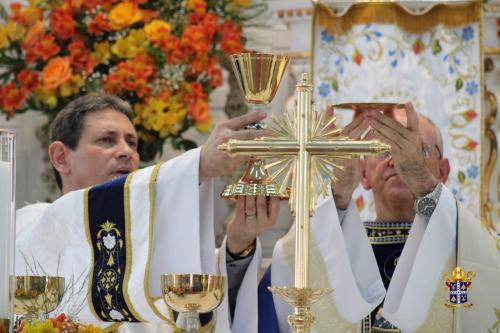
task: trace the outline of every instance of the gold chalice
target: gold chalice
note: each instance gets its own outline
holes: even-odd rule
[[[64,277],[52,276],[15,276],[15,283],[14,306],[14,313],[22,318],[33,319],[45,316],[56,309],[60,303],[63,297],[65,288],[65,282]]]
[[[230,57],[233,69],[239,86],[244,96],[245,101],[250,107],[251,111],[256,111],[271,102],[277,91],[282,78],[289,61],[288,56],[257,53],[242,53],[240,54],[234,54]],[[280,192],[279,187],[270,177],[265,167],[265,160],[259,159],[250,161],[244,174],[236,184],[231,184],[226,186],[221,194],[223,198],[234,199],[239,195],[250,196],[260,195],[267,196],[278,196],[282,199],[289,199],[289,191]],[[264,128],[262,122],[258,122],[247,126],[247,128],[258,129]]]
[[[167,306],[180,313],[186,314],[186,332],[191,333],[199,332],[199,314],[209,312],[215,310],[220,304],[223,298],[225,287],[225,277],[219,275],[197,274],[165,274],[161,276],[162,289],[162,293]]]

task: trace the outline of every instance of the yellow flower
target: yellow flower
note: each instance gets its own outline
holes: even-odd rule
[[[112,29],[119,30],[131,25],[142,20],[143,18],[143,14],[140,8],[135,4],[128,2],[122,2],[112,8],[109,14],[109,19],[111,23]]]
[[[158,42],[163,38],[170,33],[171,29],[171,28],[170,24],[162,20],[154,20],[144,26],[144,30],[147,36],[152,43],[154,43]]]
[[[26,33],[26,28],[20,24],[19,24],[15,22],[9,21],[5,29],[8,36],[11,41],[16,41],[22,39]]]
[[[36,321],[31,323],[26,323],[26,324],[23,328],[22,332],[25,333],[60,333],[59,329],[53,327],[53,325],[51,321],[47,319],[43,322]]]
[[[192,10],[198,14],[202,14],[201,15],[205,14],[206,10],[206,0],[187,0],[187,5],[186,3],[187,8],[191,9]]]
[[[67,97],[79,92],[80,88],[84,85],[84,81],[82,77],[79,75],[72,75],[70,79],[63,83],[60,88],[60,95],[63,97]]]
[[[111,51],[120,57],[130,59],[135,57],[138,55],[146,52],[147,42],[146,35],[143,30],[132,30],[127,37],[120,39],[112,46]]]
[[[251,0],[233,0],[233,3],[238,6],[241,7],[247,7],[251,4]]]
[[[94,43],[93,47],[95,51],[91,53],[91,55],[96,62],[100,64],[105,63],[107,63],[111,56],[110,47],[109,43],[107,42],[104,42],[100,43]]]
[[[41,101],[45,104],[50,108],[54,108],[57,104],[56,90],[52,88],[40,87],[39,87],[34,92],[36,99]]]
[[[204,133],[208,133],[211,129],[213,126],[213,119],[212,115],[209,114],[208,117],[209,117],[208,121],[204,123],[200,123],[200,122],[195,123],[195,128],[200,132]]]
[[[7,30],[5,27],[1,26],[0,27],[0,49],[2,49],[7,47],[11,44],[10,43],[8,36]]]

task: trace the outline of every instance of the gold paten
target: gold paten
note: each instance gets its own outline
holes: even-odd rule
[[[289,61],[287,56],[269,54],[253,53],[232,54],[231,59],[232,67],[245,100],[253,110],[271,102],[275,95]],[[226,186],[221,194],[222,198],[235,199],[239,196],[270,196],[279,197],[283,200],[289,198],[289,190],[286,188],[281,190],[277,183],[270,179],[268,173],[265,169],[265,161],[257,159],[250,161],[244,174],[236,184],[231,184]],[[258,123],[250,126],[250,128],[261,128],[262,124]]]
[[[328,288],[308,288],[309,259],[308,257],[310,230],[310,218],[313,214],[316,203],[316,199],[319,194],[327,195],[331,179],[335,179],[334,168],[342,168],[338,163],[339,159],[352,158],[364,155],[373,155],[389,150],[391,146],[375,141],[355,141],[343,136],[342,129],[335,126],[336,117],[326,117],[325,111],[319,115],[313,110],[312,93],[313,89],[308,75],[304,73],[296,88],[297,104],[292,116],[285,112],[278,117],[272,117],[273,124],[267,128],[276,135],[270,138],[262,138],[252,141],[231,140],[217,148],[230,154],[266,158],[271,157],[277,160],[265,168],[276,170],[269,175],[273,180],[282,177],[280,189],[285,189],[291,181],[290,207],[295,218],[296,228],[295,257],[295,279],[294,288],[282,287],[269,289],[282,297],[294,307],[294,314],[289,316],[289,322],[294,332],[306,333],[310,331],[315,318],[309,309],[313,302],[332,291]]]
[[[164,300],[168,307],[178,312],[187,314],[186,319],[186,332],[198,332],[199,320],[199,314],[209,312],[215,310],[220,304],[224,296],[225,284],[225,277],[220,275],[198,274],[165,274],[161,276],[162,292]]]
[[[15,276],[14,313],[27,318],[39,318],[39,316],[47,314],[55,310],[60,303],[63,297],[65,289],[65,281],[64,277],[52,276]]]

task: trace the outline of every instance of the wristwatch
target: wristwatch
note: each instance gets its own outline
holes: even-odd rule
[[[442,191],[442,185],[440,181],[433,190],[429,193],[416,199],[414,204],[414,208],[416,213],[428,221],[432,215],[436,207],[437,207],[438,201]]]

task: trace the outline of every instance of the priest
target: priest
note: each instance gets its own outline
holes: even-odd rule
[[[345,134],[357,139],[370,128],[367,138],[377,138],[391,145],[390,153],[377,157],[367,157],[359,161],[349,161],[332,186],[332,195],[319,203],[312,220],[312,244],[310,250],[310,274],[312,287],[329,287],[334,290],[332,295],[325,297],[312,307],[316,318],[314,332],[432,332],[453,333],[486,332],[499,324],[500,293],[496,286],[500,278],[500,253],[493,232],[482,227],[479,221],[464,209],[445,185],[450,169],[448,160],[442,155],[443,145],[439,129],[427,118],[418,115],[411,104],[407,103],[404,109],[357,112],[352,123],[345,127]],[[293,229],[276,244],[271,267],[266,273],[259,287],[259,332],[289,332],[287,317],[292,311],[290,306],[268,292],[266,286],[293,286],[293,257],[295,230]],[[364,188],[373,192],[376,214],[376,220],[362,222],[352,201],[352,193],[360,181]],[[464,273],[457,268],[477,273],[469,286],[468,297],[457,300],[457,291],[449,287],[453,278],[464,279]],[[461,301],[462,307],[454,308]]]
[[[58,114],[51,127],[50,159],[63,196],[52,204],[39,204],[19,210],[18,215],[16,275],[56,275],[65,277],[67,289],[59,311],[76,316],[83,322],[96,323],[110,331],[117,329],[121,332],[174,332],[177,325],[183,327],[182,317],[167,310],[161,297],[160,275],[164,273],[209,273],[226,274],[226,261],[246,260],[244,280],[238,281],[235,292],[253,298],[253,312],[256,312],[256,298],[257,270],[260,258],[260,246],[256,237],[276,222],[279,205],[277,200],[258,201],[255,197],[239,198],[236,218],[229,223],[240,230],[230,234],[217,258],[214,247],[212,178],[229,173],[242,159],[229,157],[216,149],[219,144],[231,138],[252,139],[263,132],[243,129],[246,125],[265,118],[265,113],[252,113],[218,124],[202,146],[165,163],[139,170],[138,139],[132,123],[132,110],[128,104],[115,96],[100,94],[92,94],[76,99]],[[255,332],[256,326],[244,325],[245,316],[236,301],[231,302],[232,318],[229,304],[226,289],[226,296],[217,312],[217,318],[210,315],[200,317],[204,331],[229,332],[232,326],[238,328],[237,332]],[[244,213],[253,210],[253,215]]]

